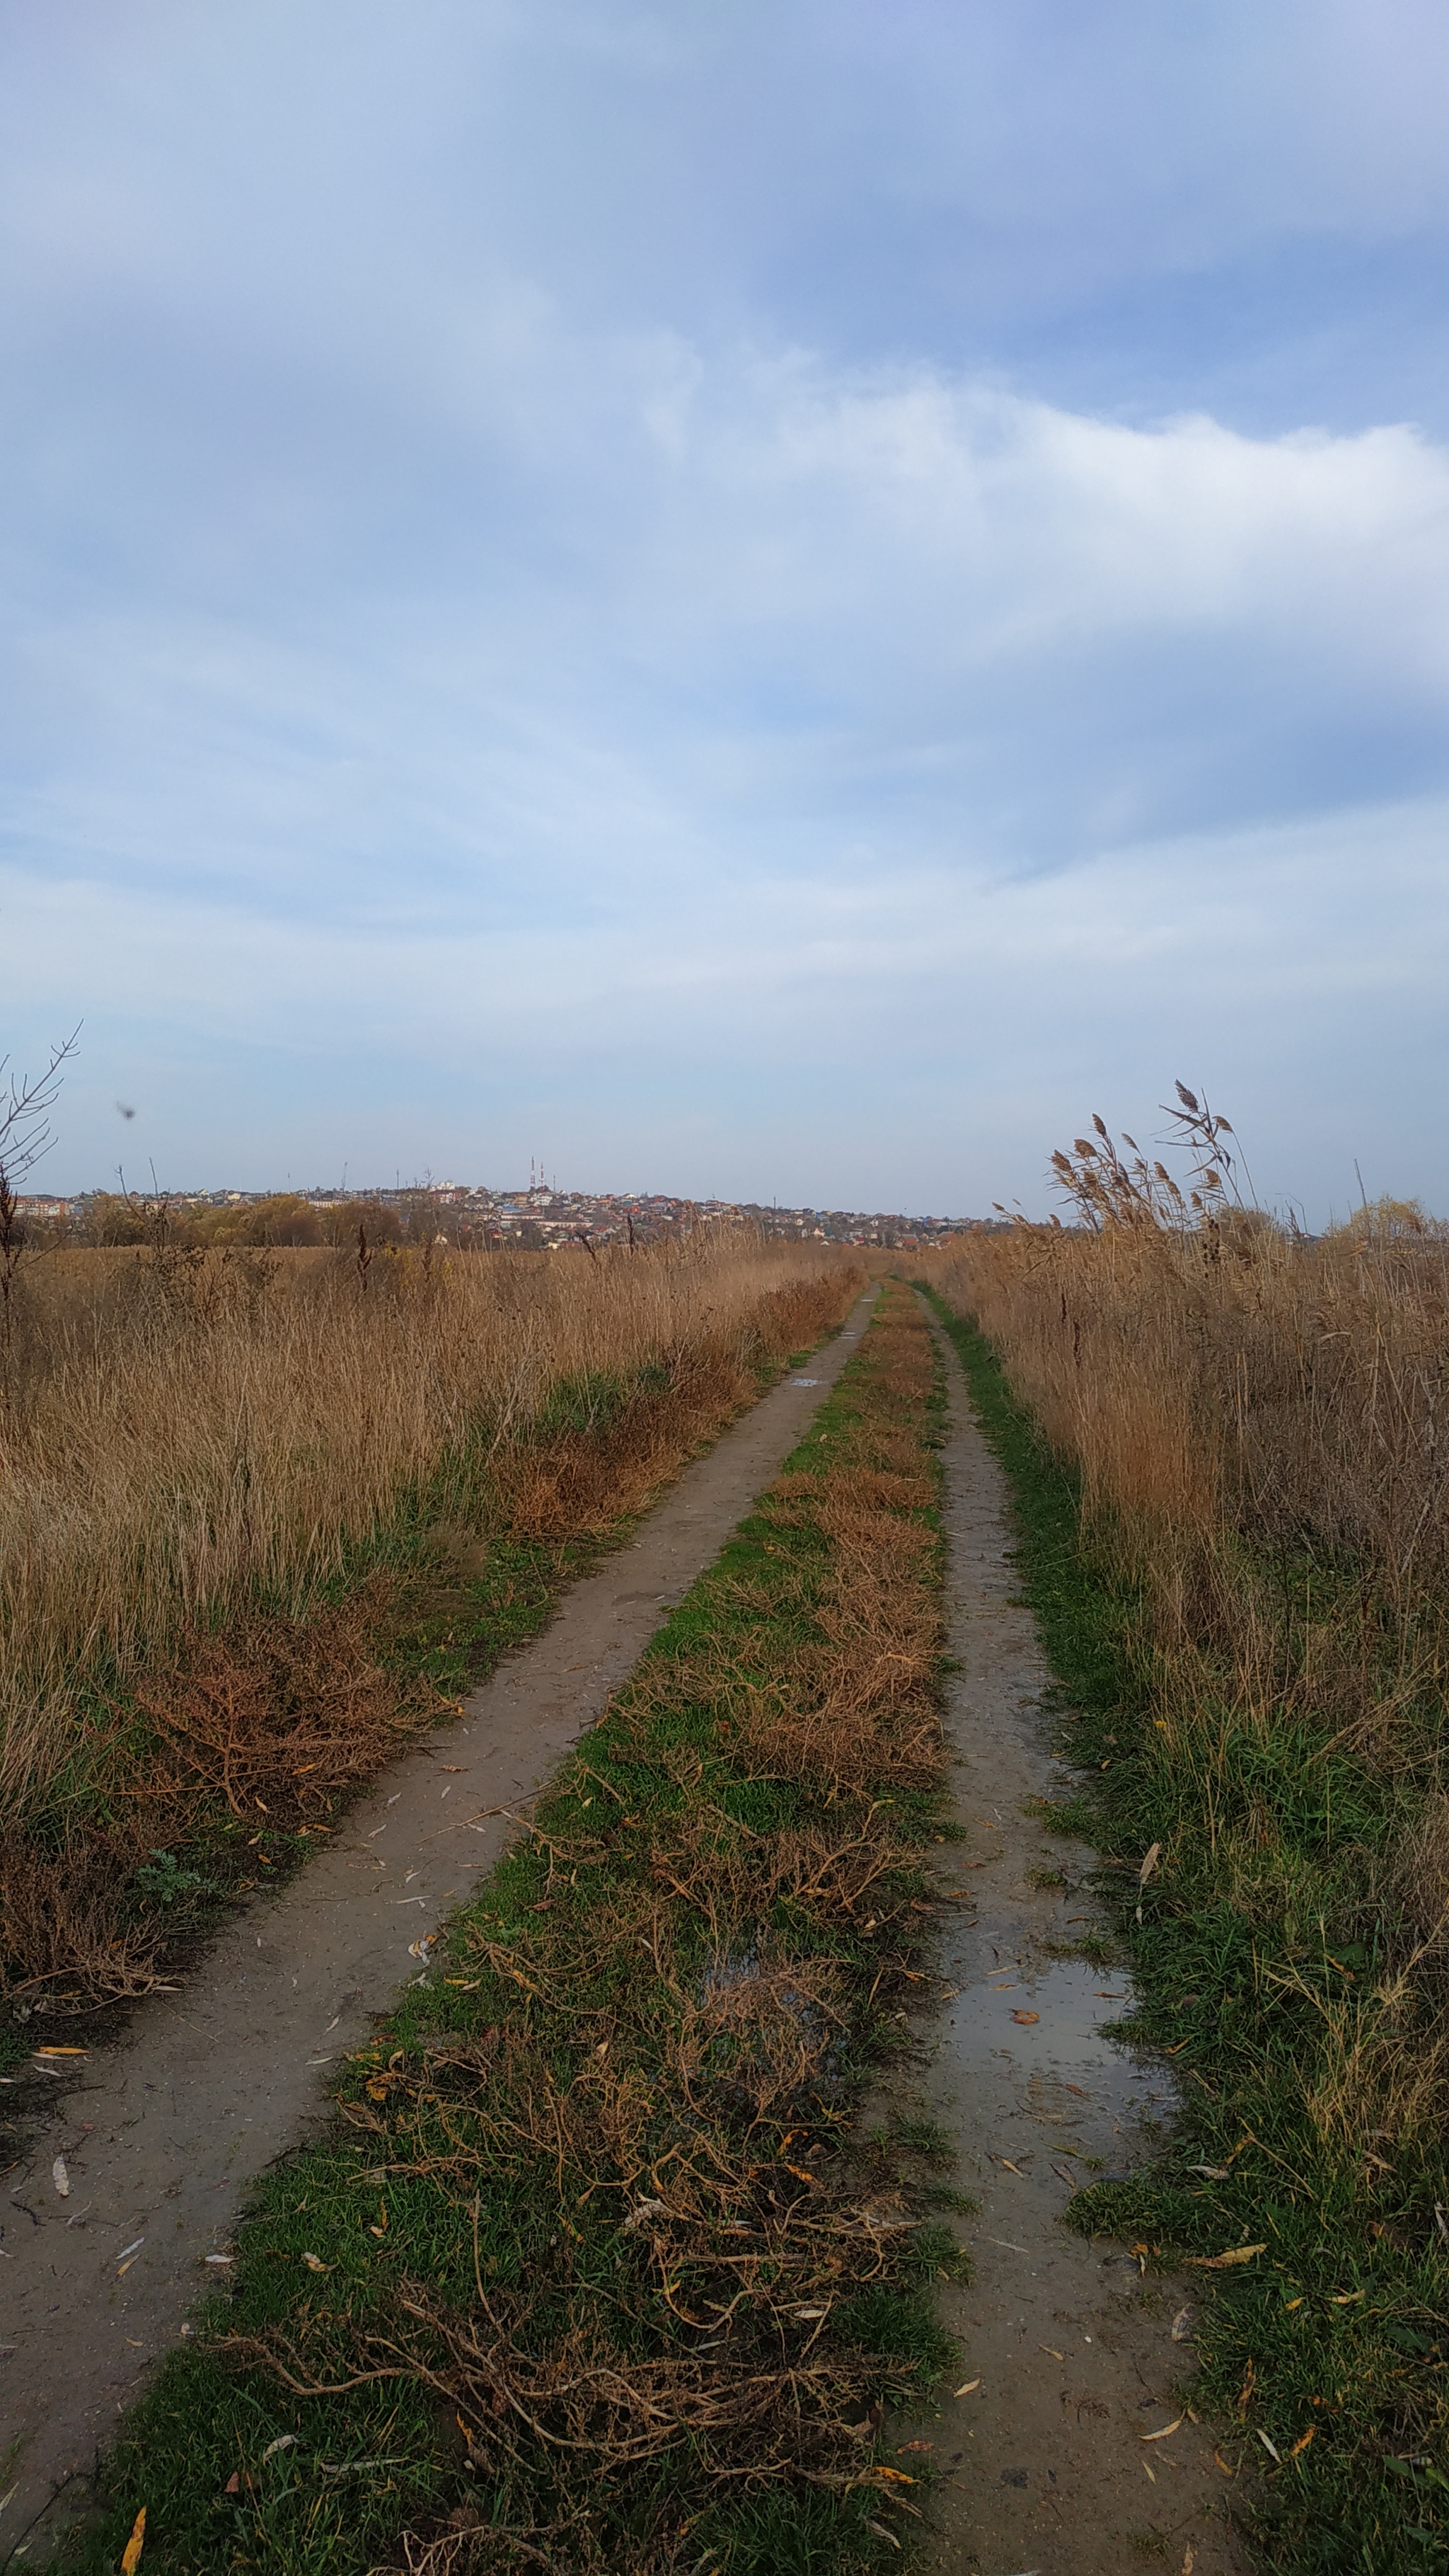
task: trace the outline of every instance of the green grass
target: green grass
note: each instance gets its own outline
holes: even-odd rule
[[[1403,1829],[1413,1801],[1403,1782],[1376,1775],[1299,1724],[1248,1726],[1226,1705],[1202,1709],[1211,1765],[1167,1759],[1154,1720],[1154,1677],[1133,1592],[1082,1543],[1076,1486],[1015,1397],[987,1340],[934,1299],[966,1368],[982,1425],[1010,1477],[1020,1533],[1019,1572],[1057,1677],[1062,1747],[1088,1771],[1086,1787],[1053,1818],[1109,1856],[1098,1879],[1141,2002],[1121,2034],[1169,2051],[1182,2094],[1181,2120],[1165,2155],[1129,2181],[1092,2187],[1071,2205],[1077,2226],[1142,2243],[1161,2264],[1262,2245],[1242,2266],[1193,2276],[1202,2298],[1195,2405],[1217,2419],[1224,2455],[1253,2481],[1253,2545],[1260,2564],[1306,2576],[1400,2576],[1449,2562],[1449,2479],[1443,2389],[1449,2354],[1449,2254],[1435,2205],[1449,2213],[1449,2169],[1441,2139],[1325,2135],[1309,2104],[1342,2062],[1330,2023],[1349,2006],[1370,2044],[1380,2037],[1373,1981],[1387,1931],[1374,1900],[1373,1859]],[[1136,1863],[1156,1841],[1166,1861],[1139,1897]],[[1433,1742],[1440,1711],[1423,1719]]]
[[[908,2151],[929,2165],[937,2167],[949,2167],[955,2163],[958,2151],[956,2142],[940,2124],[922,2116],[908,2115],[896,2118],[889,2134],[897,2147]]]
[[[766,1498],[660,1632],[643,1664],[536,1809],[533,1827],[441,1934],[432,1967],[348,2068],[332,2128],[265,2182],[239,2233],[235,2273],[127,2425],[107,2467],[104,2500],[66,2563],[110,2570],[143,2503],[147,2576],[268,2568],[319,2576],[400,2564],[399,2538],[470,2514],[491,2525],[484,2566],[528,2565],[507,2533],[574,2568],[848,2576],[893,2563],[886,2483],[870,2481],[872,2409],[925,2391],[953,2358],[927,2284],[960,2253],[897,2157],[933,2165],[942,2149],[935,2131],[852,2147],[847,2140],[866,2079],[901,2047],[939,1802],[930,1787],[779,1776],[750,1756],[744,1712],[823,1639],[818,1614],[836,1596],[833,1551],[807,1504]],[[755,2426],[683,2428],[639,2464],[599,2449],[601,2400],[573,2419],[565,2387],[601,2359],[623,2378],[682,2370],[727,2399],[768,2373],[786,2390]],[[880,1412],[924,1437],[940,1419],[939,1391],[910,1406],[881,1393],[873,1328],[789,1466],[818,1475],[858,1457]],[[934,1512],[918,1509],[928,1572],[940,1579]],[[908,2223],[883,2234],[862,2215],[889,2202]]]

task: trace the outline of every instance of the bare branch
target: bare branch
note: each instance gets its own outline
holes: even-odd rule
[[[66,1040],[52,1048],[46,1071],[38,1077],[8,1076],[9,1057],[0,1058],[0,1161],[0,1177],[12,1190],[48,1150],[53,1140],[49,1114],[58,1097],[64,1066],[75,1052],[80,1032],[79,1024]]]

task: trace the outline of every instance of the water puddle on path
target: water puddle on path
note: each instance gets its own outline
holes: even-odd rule
[[[939,1847],[938,1883],[964,1901],[950,1906],[939,1959],[946,1992],[938,2017],[917,2026],[918,2057],[894,2107],[940,2124],[957,2145],[953,2183],[979,2206],[951,2223],[975,2267],[969,2284],[939,2283],[942,2320],[961,2345],[962,2367],[929,2410],[893,2429],[895,2464],[934,2471],[918,2563],[966,2576],[1108,2576],[1152,2560],[1187,2576],[1246,2576],[1248,2561],[1228,2516],[1229,2486],[1214,2460],[1211,2433],[1189,2420],[1194,2283],[1147,2275],[1127,2244],[1084,2239],[1062,2223],[1066,2203],[1086,2182],[1127,2173],[1151,2155],[1175,2107],[1166,2063],[1112,2042],[1103,2029],[1131,2009],[1130,1980],[1072,1951],[1101,1927],[1085,1883],[1094,1855],[1045,1831],[1040,1805],[1060,1797],[1071,1776],[1051,1752],[1040,1700],[1049,1677],[1030,1614],[1017,1600],[1006,1481],[975,1425],[958,1362],[948,1353],[953,1421],[945,1456],[951,1675],[948,1713],[964,1842]]]
[[[1130,1999],[1125,1983],[1104,1995],[1100,1970],[1080,1961],[1057,1960],[1033,1972],[1023,1969],[1009,1982],[989,1978],[964,1990],[947,2005],[946,2028],[936,2044],[937,2068],[973,2077],[988,2060],[1016,2093],[1033,2104],[1032,2117],[1047,2116],[1035,2107],[1049,2095],[1077,2106],[1052,2114],[1077,2129],[1092,2128],[1094,2155],[1103,2155],[1115,2170],[1128,2170],[1138,2157],[1127,2152],[1127,2140],[1171,2105],[1171,2092],[1166,2080],[1102,2038],[1102,2022]],[[1123,2139],[1122,2151],[1113,2157],[1108,2137]],[[1029,2010],[1035,2017],[1034,2026],[1023,2026],[1018,2017]]]

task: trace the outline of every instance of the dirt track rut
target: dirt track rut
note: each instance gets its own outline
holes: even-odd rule
[[[1032,1804],[1062,1795],[1072,1775],[1051,1751],[1040,1700],[1050,1678],[1030,1611],[1018,1601],[1007,1481],[975,1422],[960,1364],[942,1334],[952,1414],[945,1457],[948,1648],[958,1667],[948,1683],[947,1729],[956,1758],[956,1801],[966,1836],[939,1876],[973,1893],[976,1912],[953,1906],[938,1962],[950,1996],[938,2021],[921,2025],[916,2105],[959,2141],[958,2183],[980,2201],[979,2216],[955,2222],[975,2266],[968,2285],[941,2284],[941,2314],[965,2354],[955,2385],[970,2389],[897,2429],[899,2443],[923,2442],[944,2482],[933,2490],[919,2564],[961,2576],[1111,2576],[1152,2561],[1200,2576],[1246,2576],[1248,2561],[1226,2513],[1228,2490],[1208,2432],[1185,2418],[1183,2387],[1193,2371],[1191,2340],[1173,2340],[1172,2323],[1198,2300],[1193,2279],[1145,2279],[1129,2249],[1069,2233],[1060,2213],[1096,2158],[1117,2175],[1145,2159],[1173,2105],[1163,2061],[1135,2058],[1100,2034],[1131,2000],[1127,1978],[1057,1951],[1081,1939],[1097,1913],[1082,1883],[1095,1855],[1044,1831]],[[1034,1883],[1061,1872],[1066,1889]]]

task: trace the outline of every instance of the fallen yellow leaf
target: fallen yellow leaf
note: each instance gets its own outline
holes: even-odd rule
[[[981,2380],[979,2376],[970,2382],[964,2384],[953,2393],[958,2398],[973,2392],[981,2386]]]
[[[1037,2023],[1041,2017],[1036,2011],[1013,2008],[1012,2019],[1019,2024],[1027,2025]]]
[[[1318,2428],[1311,2425],[1294,2445],[1290,2447],[1289,2459],[1297,2458],[1314,2440]]]
[[[1156,2441],[1166,2439],[1177,2430],[1186,2418],[1179,2416],[1174,2422],[1159,2431],[1141,2436],[1144,2441]]]
[[[1213,2257],[1187,2258],[1197,2268],[1224,2268],[1246,2262],[1267,2250],[1265,2242],[1230,2249]]]
[[[142,2505],[135,2519],[121,2562],[121,2576],[134,2576],[142,2554],[146,2520],[146,2508]]]

